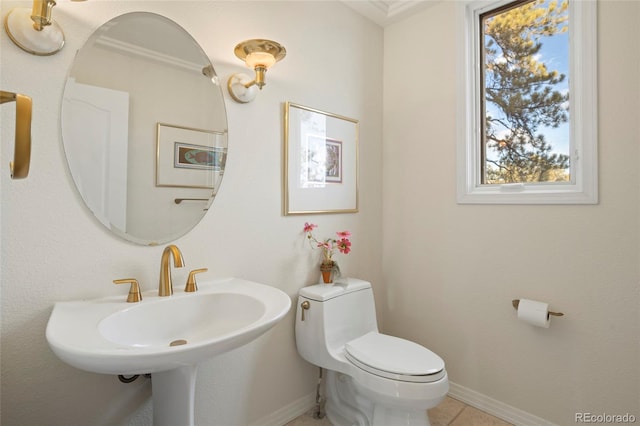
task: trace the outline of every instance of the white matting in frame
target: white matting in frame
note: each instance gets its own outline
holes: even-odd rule
[[[156,186],[167,187],[213,188],[224,168],[226,160],[226,133],[158,123],[157,128],[156,177]]]
[[[359,126],[358,120],[288,102],[285,102],[284,191],[284,215],[327,213],[358,213],[358,148]]]

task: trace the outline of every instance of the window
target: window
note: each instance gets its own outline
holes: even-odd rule
[[[460,64],[458,106],[458,202],[496,204],[597,204],[597,164],[596,19],[596,1],[555,0],[477,1],[460,2],[461,37],[459,43]]]

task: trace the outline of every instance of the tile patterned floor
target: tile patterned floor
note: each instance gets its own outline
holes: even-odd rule
[[[429,417],[432,426],[512,426],[511,424],[450,397],[446,397],[444,401],[437,406],[429,411]]]
[[[506,422],[450,397],[446,397],[444,401],[436,407],[429,411],[429,418],[432,426],[513,426]],[[326,417],[320,420],[312,418],[312,412],[309,412],[304,415],[299,417],[288,423],[284,426],[332,426]]]

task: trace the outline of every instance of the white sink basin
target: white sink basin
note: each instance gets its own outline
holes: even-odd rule
[[[174,295],[167,297],[159,297],[156,290],[145,292],[140,303],[126,303],[126,295],[93,300],[56,303],[47,326],[46,337],[54,353],[65,362],[77,368],[98,373],[127,375],[160,372],[198,363],[203,360],[246,344],[259,336],[276,324],[290,309],[291,301],[288,295],[276,288],[253,282],[234,278],[197,283],[200,291],[193,293],[185,293],[176,288]]]

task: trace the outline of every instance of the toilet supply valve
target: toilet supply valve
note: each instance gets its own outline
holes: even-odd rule
[[[129,283],[131,284],[127,299],[127,303],[134,303],[142,301],[142,297],[139,284],[137,280],[133,278],[126,278],[124,279],[119,279],[113,280],[113,284],[124,284]]]
[[[305,319],[305,310],[308,310],[310,307],[310,303],[309,301],[305,301],[301,303],[301,321],[304,321]]]
[[[208,268],[200,268],[202,269],[197,269],[193,270],[189,273],[185,288],[185,292],[196,292],[197,290],[197,284],[195,276],[196,274],[206,272],[208,271]]]

